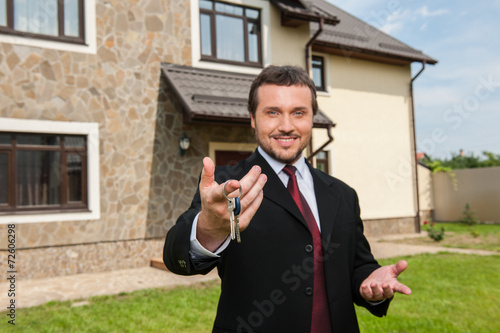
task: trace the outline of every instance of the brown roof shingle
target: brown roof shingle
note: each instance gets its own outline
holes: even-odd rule
[[[323,31],[314,43],[313,46],[340,50],[346,56],[354,54],[366,54],[386,58],[390,58],[406,62],[425,62],[429,64],[434,64],[438,61],[427,55],[388,35],[380,30],[357,18],[328,2],[321,0],[308,0],[309,9],[319,12],[323,12],[336,17],[340,20],[340,24],[333,26],[329,25],[325,25]],[[311,32],[311,36],[315,34],[318,29],[318,23],[310,22]]]

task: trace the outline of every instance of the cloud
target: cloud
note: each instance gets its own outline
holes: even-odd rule
[[[427,7],[428,6],[423,6],[423,7],[416,10],[416,13],[421,15],[424,19],[425,18],[433,16],[440,16],[449,13],[449,11],[444,9],[440,9],[433,11],[429,11]]]
[[[380,30],[388,34],[392,34],[398,31],[403,27],[402,22],[389,22],[383,25],[384,26],[379,27]]]

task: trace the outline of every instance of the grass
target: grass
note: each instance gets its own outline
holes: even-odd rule
[[[397,295],[390,307],[389,316],[377,319],[362,308],[357,309],[361,329],[363,333],[378,332],[398,333],[409,332],[443,333],[450,332],[500,332],[500,322],[497,318],[500,308],[500,256],[478,256],[441,253],[408,257],[404,258],[409,262],[409,269],[400,276],[400,280],[412,288],[413,296]],[[51,302],[42,306],[25,309],[18,309],[16,313],[16,331],[23,332],[190,332],[210,332],[213,322],[219,294],[219,286],[216,281],[189,288],[181,287],[174,289],[152,289],[112,296],[96,297],[86,300],[89,304],[76,307],[71,305],[79,302]],[[394,258],[387,260],[382,260],[380,264],[393,264],[400,258]]]
[[[434,228],[438,231],[442,226],[445,230],[445,236],[444,240],[437,242],[431,239],[426,235],[422,237],[418,238],[404,239],[405,244],[428,245],[472,249],[476,249],[500,252],[500,225],[496,224],[478,224],[471,227],[465,224],[459,222],[449,223],[444,223],[436,222]],[[425,232],[427,229],[427,225],[424,225],[421,230]],[[472,235],[472,231],[475,231],[476,237]]]
[[[71,305],[85,302],[51,302],[44,305],[25,309],[18,309],[16,313],[16,331],[22,332],[168,332],[174,333],[181,332],[192,333],[209,332],[213,324],[220,288],[218,282],[200,284],[192,288],[182,287],[174,289],[151,289],[111,296],[104,296],[94,297],[87,300],[89,304],[76,307]]]
[[[388,316],[380,319],[372,316],[364,309],[357,308],[361,331],[365,333],[385,332],[389,333],[418,332],[435,333],[458,332],[462,333],[493,332],[500,332],[500,323],[498,316],[500,309],[500,256],[489,256],[485,257],[442,253],[435,255],[428,254],[404,258],[409,262],[409,268],[400,277],[400,281],[412,288],[413,295],[409,296],[397,295],[390,307]],[[396,262],[398,258],[382,260],[381,264],[390,264]]]

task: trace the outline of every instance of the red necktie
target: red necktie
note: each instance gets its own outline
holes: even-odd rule
[[[323,254],[321,242],[321,235],[317,224],[313,214],[307,202],[299,190],[295,173],[296,169],[294,166],[286,165],[283,170],[289,177],[287,188],[305,219],[313,237],[314,259],[314,274],[313,297],[312,319],[311,326],[311,333],[322,333],[331,332],[331,327],[325,282],[323,259]]]

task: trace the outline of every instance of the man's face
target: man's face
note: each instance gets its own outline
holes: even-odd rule
[[[258,104],[256,109],[255,116],[251,115],[251,125],[255,130],[256,138],[258,143],[264,151],[277,161],[287,164],[292,164],[297,161],[305,147],[309,144],[313,123],[312,95],[310,89],[306,86],[281,86],[280,85],[263,85],[258,88]]]

